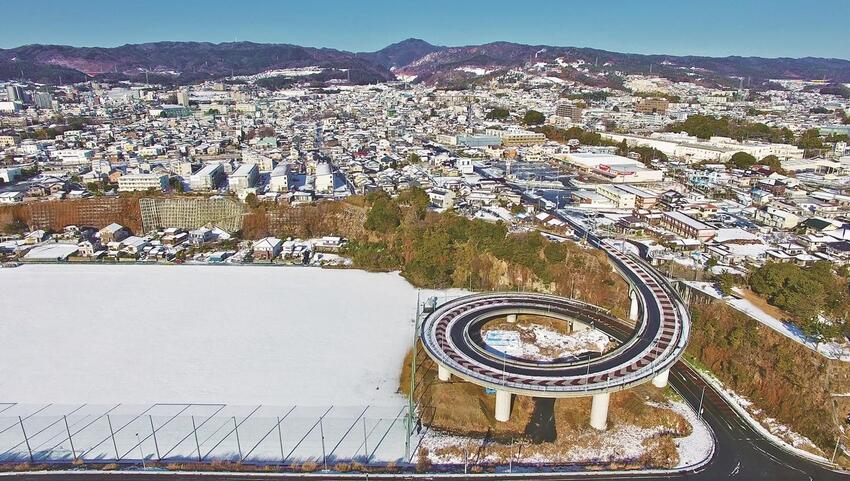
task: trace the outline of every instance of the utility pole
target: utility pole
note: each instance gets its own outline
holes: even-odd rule
[[[405,448],[405,459],[409,461],[411,458],[411,440],[413,428],[413,420],[415,404],[414,399],[416,368],[417,341],[418,341],[419,322],[421,295],[421,290],[417,290],[417,301],[415,310],[413,340],[412,345],[410,385],[409,388],[408,405]]]
[[[364,445],[364,454],[366,461],[367,465],[368,464],[370,456],[368,450],[368,437],[367,430],[366,419],[364,416],[362,419],[363,423]]]

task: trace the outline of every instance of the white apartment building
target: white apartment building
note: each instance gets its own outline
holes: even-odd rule
[[[166,150],[165,146],[159,145],[154,145],[152,146],[148,146],[140,148],[138,152],[140,156],[145,157],[156,157],[165,154]]]
[[[670,157],[686,161],[690,163],[703,162],[725,162],[738,152],[746,152],[760,159],[772,154],[782,160],[803,158],[803,150],[793,145],[786,144],[751,142],[742,142],[726,137],[715,136],[707,140],[702,140],[684,133],[656,132],[647,137],[625,134],[603,133],[603,138],[617,142],[626,141],[627,145],[654,148]]]
[[[189,178],[192,173],[192,165],[190,162],[182,161],[171,161],[169,167],[171,172],[175,174],[184,178]]]
[[[772,206],[765,206],[764,208],[757,210],[754,214],[754,220],[758,222],[775,228],[784,229],[790,229],[796,226],[801,222],[801,218],[795,214]]]
[[[537,145],[545,143],[546,139],[545,135],[541,133],[529,131],[515,127],[512,127],[507,130],[491,129],[486,130],[487,135],[497,137],[501,139],[501,145],[507,147]]]
[[[289,178],[291,167],[291,165],[287,163],[281,163],[276,166],[271,173],[269,187],[270,192],[287,192],[289,189]]]
[[[120,177],[118,181],[118,192],[145,191],[149,189],[155,189],[163,191],[167,190],[168,186],[168,176],[160,174],[151,173],[144,174],[127,174]]]
[[[63,164],[76,165],[84,164],[89,165],[94,155],[94,151],[87,149],[61,149],[63,150],[58,150],[53,153],[53,157],[57,160],[61,161]]]
[[[334,189],[334,181],[333,170],[331,164],[324,162],[317,164],[316,168],[315,183],[315,191],[318,193],[332,193]]]
[[[619,209],[632,209],[635,207],[636,199],[636,195],[620,188],[617,186],[604,184],[597,187],[596,192],[611,201],[614,206]]]
[[[189,180],[190,188],[193,190],[211,190],[217,188],[225,176],[224,170],[222,165],[217,163],[218,164],[210,164],[206,165],[197,172],[191,175]]]
[[[239,166],[228,178],[228,189],[232,192],[237,192],[244,189],[254,187],[258,178],[258,165],[245,163]]]

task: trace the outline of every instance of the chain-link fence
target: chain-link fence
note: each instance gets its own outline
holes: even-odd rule
[[[142,458],[147,462],[204,462],[227,461],[254,464],[294,465],[308,463],[331,466],[341,462],[357,462],[363,464],[379,464],[405,461],[406,423],[406,406],[236,406],[217,404],[158,404],[141,406],[119,405],[24,405],[13,403],[0,404],[0,462],[116,462],[141,463]],[[410,442],[418,444],[418,437]]]

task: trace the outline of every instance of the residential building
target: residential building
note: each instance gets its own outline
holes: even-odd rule
[[[716,229],[684,213],[677,211],[664,212],[661,218],[661,225],[668,230],[684,237],[705,241],[716,235]]]
[[[269,190],[273,192],[289,192],[289,180],[291,165],[287,163],[281,163],[274,168],[271,173],[269,186]]]
[[[282,249],[282,240],[274,237],[266,237],[255,242],[252,247],[252,252],[254,260],[260,260],[271,261],[279,255]]]
[[[228,178],[228,187],[231,192],[235,192],[255,186],[258,178],[258,165],[245,163],[239,166]]]
[[[639,100],[635,108],[638,113],[647,114],[653,114],[657,113],[661,114],[666,113],[669,106],[669,102],[667,99],[659,98],[644,98]]]
[[[570,119],[574,123],[580,123],[583,109],[570,102],[561,102],[556,105],[555,115],[559,117]]]
[[[149,189],[153,189],[165,192],[168,188],[168,176],[160,174],[150,173],[142,174],[128,174],[121,176],[118,180],[118,191],[122,192],[139,191],[145,191]]]
[[[207,164],[198,171],[190,176],[189,184],[192,190],[212,190],[217,189],[225,177],[224,169],[221,163],[215,163],[213,164]]]

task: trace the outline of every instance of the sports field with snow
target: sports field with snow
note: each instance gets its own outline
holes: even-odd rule
[[[410,346],[418,291],[397,274],[368,273],[363,271],[273,267],[25,265],[14,269],[0,269],[0,290],[3,294],[3,322],[0,326],[0,392],[4,400],[27,403],[134,403],[179,402],[243,404],[364,405],[399,405],[404,400],[396,393],[400,364]]]
[[[241,426],[242,444],[257,444],[252,456],[281,459],[293,448],[295,459],[317,457],[320,428],[340,459],[371,453],[369,459],[398,459],[400,423],[396,418],[407,402],[396,390],[402,359],[410,346],[418,291],[397,274],[295,267],[111,265],[28,265],[0,271],[4,321],[0,327],[0,457],[27,456],[21,432],[26,429],[37,449],[52,458],[63,452],[73,457],[67,433],[74,435],[76,454],[90,448],[86,456],[104,459],[138,457],[138,431],[145,456],[154,456],[153,430],[173,444],[171,456],[190,459],[199,454],[232,459],[247,456],[250,446],[238,446],[235,426]],[[209,438],[193,442],[191,422],[208,431]],[[447,292],[421,291],[422,299]],[[119,445],[111,444],[110,421]],[[314,426],[325,412],[324,424]],[[65,427],[63,414],[72,426]]]

